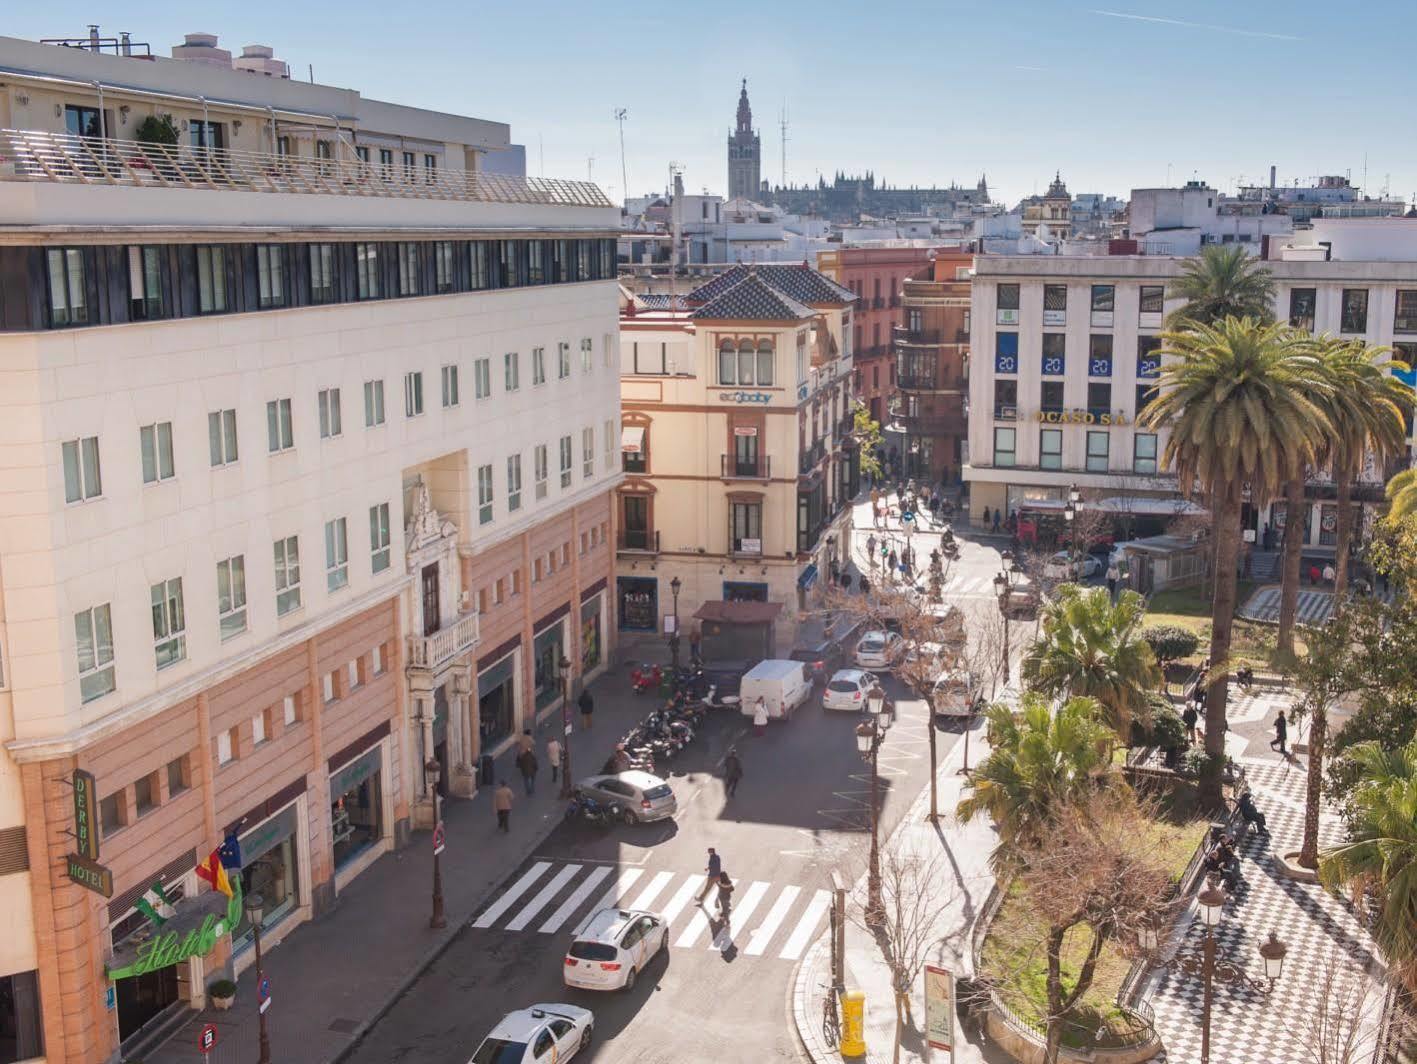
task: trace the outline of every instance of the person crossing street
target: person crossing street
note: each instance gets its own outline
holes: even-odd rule
[[[706,866],[706,881],[703,888],[697,897],[701,903],[716,884],[722,871],[722,861],[720,856],[713,847],[708,847],[708,856]]]
[[[730,798],[734,796],[740,781],[743,777],[743,767],[737,749],[733,746],[725,757],[724,766],[725,794]]]

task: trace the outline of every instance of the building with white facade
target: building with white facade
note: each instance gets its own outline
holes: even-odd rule
[[[156,883],[174,904],[173,927],[218,914],[193,868],[228,837],[241,843],[229,875],[246,893],[262,893],[267,946],[329,907],[355,876],[430,820],[430,760],[450,797],[474,792],[476,759],[499,748],[606,662],[620,430],[614,239],[619,213],[593,185],[491,173],[486,159],[511,147],[507,125],[365,99],[358,93],[205,62],[132,57],[0,39],[0,470],[0,998],[19,1058],[87,1064],[139,1056],[184,1009],[202,1006],[210,980],[251,963],[246,922],[153,957],[164,936],[134,904]],[[133,139],[166,115],[177,144]]]
[[[1012,514],[1024,507],[1059,509],[1072,484],[1113,513],[1166,521],[1179,514],[1175,479],[1160,463],[1167,435],[1139,431],[1134,422],[1160,369],[1156,354],[1163,318],[1178,304],[1166,295],[1167,286],[1180,272],[1183,260],[1168,255],[1009,256],[977,255],[972,294],[972,355],[969,382],[969,458],[965,467],[972,517],[979,521],[985,509]],[[1301,329],[1392,347],[1399,359],[1417,361],[1417,218],[1322,219],[1284,242],[1270,241],[1268,266],[1276,281],[1275,317]],[[1333,549],[1336,527],[1336,490],[1329,471],[1317,470],[1309,478],[1304,544],[1318,553]],[[1381,507],[1383,486],[1393,471],[1370,462],[1353,491],[1366,521]],[[1286,523],[1281,500],[1261,509],[1245,506],[1243,522],[1262,543],[1266,526],[1277,534]],[[1409,452],[1414,444],[1412,418],[1408,417]]]

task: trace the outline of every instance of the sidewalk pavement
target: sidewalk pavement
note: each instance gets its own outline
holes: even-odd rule
[[[562,819],[564,806],[545,760],[545,741],[562,727],[558,708],[534,731],[541,765],[534,796],[527,797],[512,763],[515,748],[497,760],[497,779],[506,779],[515,795],[510,834],[498,833],[488,786],[471,799],[445,798],[443,808],[447,842],[441,861],[447,927],[430,930],[432,864],[429,832],[416,832],[412,844],[383,856],[343,889],[333,910],[301,926],[263,958],[273,997],[267,1016],[273,1060],[293,1064],[326,1064],[339,1059],[433,960],[508,873],[532,853]],[[236,1003],[230,1011],[196,1011],[168,1042],[143,1057],[145,1064],[249,1064],[259,1056],[254,965],[239,979]],[[613,662],[606,673],[590,687],[596,702],[592,731],[577,726],[569,744],[574,778],[598,771],[621,735],[650,708],[651,701],[632,695],[626,668]],[[205,1061],[197,1049],[198,1035],[206,1022],[218,1026],[218,1044]]]
[[[939,823],[929,822],[929,789],[924,789],[889,840],[882,842],[881,851],[896,850],[928,860],[937,856],[946,879],[941,888],[937,943],[928,962],[959,975],[972,975],[970,932],[995,880],[986,863],[997,838],[993,826],[980,818],[967,825],[958,822],[953,813],[965,786],[963,739],[945,755],[937,772]],[[890,972],[874,937],[847,917],[844,983],[866,995],[865,1040],[869,1050],[864,1058],[851,1058],[877,1064],[893,1059],[895,1012]],[[792,1003],[794,1021],[803,1047],[814,1064],[838,1064],[843,1058],[837,1049],[828,1046],[822,1036],[823,1001],[831,983],[829,933],[818,940],[803,959],[794,978]],[[938,1064],[951,1059],[946,1052],[930,1049],[924,1035],[924,982],[922,973],[912,987],[912,1020],[904,1029],[901,1060],[910,1064],[933,1060]],[[972,1043],[956,1015],[954,1064],[1005,1061],[997,1049]],[[982,716],[971,722],[969,741],[970,766],[988,755]],[[852,890],[847,902],[849,911],[859,891]]]

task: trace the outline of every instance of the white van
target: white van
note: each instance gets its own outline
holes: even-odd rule
[[[740,708],[743,715],[753,717],[758,698],[763,698],[769,720],[788,719],[796,708],[806,702],[811,693],[812,683],[808,673],[809,663],[791,660],[770,660],[761,662],[742,677],[740,693]]]

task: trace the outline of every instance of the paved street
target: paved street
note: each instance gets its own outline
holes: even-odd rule
[[[864,866],[870,778],[855,748],[855,714],[824,711],[815,700],[760,739],[752,737],[744,719],[720,713],[708,719],[703,734],[672,764],[672,780],[681,808],[673,822],[633,827],[558,826],[528,858],[507,869],[489,899],[346,1059],[361,1064],[461,1064],[504,1011],[539,1001],[570,1001],[596,1010],[596,1038],[589,1060],[649,1063],[703,1059],[706,1047],[728,1046],[756,1061],[802,1059],[788,1013],[791,972],[825,928],[832,869],[854,882]],[[671,919],[670,947],[629,993],[600,994],[563,989],[560,970],[571,933],[597,908],[614,902],[661,911]],[[898,696],[897,720],[880,751],[882,837],[893,831],[928,779],[927,713],[922,703]],[[951,577],[957,590],[946,597],[968,610],[994,607],[990,581],[998,566],[997,550],[987,544],[969,543]],[[723,927],[696,903],[707,847],[716,847],[737,887],[731,925]],[[724,753],[736,742],[744,760],[745,778],[733,800],[726,798],[717,772]],[[938,756],[945,759],[960,736],[948,730],[938,733]],[[857,551],[863,563],[868,510],[859,507]],[[915,548],[927,557],[933,537],[916,536]]]

